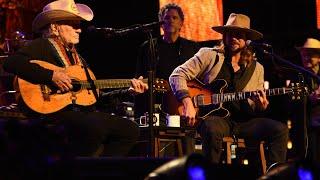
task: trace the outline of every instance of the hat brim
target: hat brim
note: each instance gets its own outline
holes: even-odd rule
[[[263,38],[263,34],[255,30],[246,28],[242,28],[238,26],[233,26],[230,25],[226,26],[218,26],[212,27],[213,30],[222,34],[226,33],[227,32],[240,31],[246,33],[247,40],[248,39],[253,40],[257,40]]]
[[[295,47],[297,50],[301,52],[302,51],[303,51],[311,53],[319,53],[320,55],[320,48],[311,48],[299,47]]]
[[[56,10],[46,11],[42,12],[36,16],[34,20],[33,19],[32,28],[33,32],[39,32],[42,28],[51,23],[63,20],[80,20],[91,21],[93,18],[93,13],[91,9],[87,6],[83,4],[76,4],[79,11],[79,14],[75,14],[64,10]]]

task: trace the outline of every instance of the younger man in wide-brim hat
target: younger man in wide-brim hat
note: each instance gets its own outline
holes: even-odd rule
[[[268,151],[268,165],[278,162],[284,162],[286,159],[286,147],[288,136],[288,130],[285,124],[259,115],[268,107],[269,102],[264,91],[264,68],[256,59],[253,50],[247,47],[246,40],[257,40],[263,37],[262,33],[250,28],[250,19],[247,15],[241,14],[231,13],[225,25],[212,27],[213,30],[223,34],[223,40],[221,45],[211,48],[206,47],[202,48],[191,58],[174,70],[170,76],[169,81],[172,89],[177,99],[183,104],[183,110],[182,114],[191,126],[195,126],[200,134],[203,141],[203,152],[213,163],[220,163],[222,152],[222,141],[223,137],[228,136],[244,137],[253,141],[266,141],[270,146],[270,151]],[[217,90],[218,94],[224,92],[259,91],[255,96],[241,100],[234,99],[234,101],[224,103],[222,107],[213,107],[208,111],[196,111],[194,101],[196,105],[209,103],[201,98],[192,99],[192,95],[189,91],[189,87],[187,82],[195,79],[207,86]],[[221,95],[221,97],[211,97],[212,104],[218,104],[224,102],[226,96]],[[229,95],[231,100],[233,95]]]

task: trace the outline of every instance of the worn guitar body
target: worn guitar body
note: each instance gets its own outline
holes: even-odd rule
[[[94,104],[96,100],[92,90],[86,89],[79,89],[76,91],[72,91],[65,93],[57,93],[57,89],[53,89],[53,88],[46,85],[34,84],[20,78],[16,78],[16,85],[15,87],[18,93],[19,92],[21,97],[27,106],[33,110],[39,113],[46,114],[55,112],[60,110],[70,104],[72,104],[73,99],[78,105],[82,105],[86,106]],[[65,71],[72,79],[77,80],[87,80],[85,72],[82,66],[76,65],[70,66],[66,68],[62,68],[46,62],[35,60],[31,62],[38,64],[43,67],[47,69],[54,70],[58,70]],[[92,79],[96,79],[95,78],[94,74],[89,70],[90,75]]]
[[[34,84],[20,78],[16,77],[15,82],[15,89],[28,107],[34,111],[42,114],[46,114],[56,112],[71,104],[75,104],[85,106],[93,105],[96,101],[96,99],[92,89],[96,89],[99,95],[99,89],[110,88],[127,88],[131,86],[131,79],[113,79],[95,80],[95,77],[92,71],[88,69],[91,78],[93,82],[88,82],[84,67],[78,65],[74,65],[64,68],[62,68],[46,62],[37,60],[33,60],[32,63],[35,63],[47,69],[64,71],[72,80],[73,90],[68,92],[61,93],[53,86],[46,85],[42,84]],[[167,88],[164,84],[164,81],[160,79],[156,79],[153,84],[153,90],[155,91],[166,92]],[[143,79],[142,82],[147,82],[149,79]]]

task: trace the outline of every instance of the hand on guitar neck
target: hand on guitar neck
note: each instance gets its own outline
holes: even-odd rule
[[[197,112],[190,97],[187,97],[182,100],[183,108],[183,110],[181,116],[186,118],[185,119],[189,122],[187,123],[191,126],[194,126],[196,123],[196,114]]]
[[[147,90],[148,90],[149,86],[148,88],[148,84],[142,82],[143,78],[141,75],[138,79],[134,78],[131,81],[131,86],[129,88],[129,92],[133,95],[134,95],[138,94],[143,93]]]
[[[52,78],[52,82],[60,89],[59,93],[62,93],[70,91],[73,89],[72,80],[66,72],[62,70],[54,70]],[[148,84],[145,83],[141,81],[144,78],[141,76],[137,79],[133,78],[131,81],[131,85],[129,88],[129,92],[133,95],[143,93],[147,90],[148,90]]]
[[[259,111],[263,111],[266,110],[269,104],[269,102],[266,95],[265,91],[261,90],[258,90],[256,94],[249,98],[254,101],[256,109]]]

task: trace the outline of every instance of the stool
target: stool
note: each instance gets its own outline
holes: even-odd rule
[[[154,156],[156,157],[160,157],[160,152],[161,152],[160,148],[161,142],[175,142],[177,147],[178,155],[180,157],[184,155],[182,145],[181,138],[186,136],[186,134],[185,132],[181,130],[175,129],[169,130],[171,129],[167,129],[163,130],[159,130],[154,136],[155,143],[154,144]]]
[[[223,141],[226,145],[227,163],[227,164],[231,164],[231,145],[235,143],[234,139],[231,137],[225,137],[224,136]],[[264,143],[262,140],[259,145],[260,156],[262,172],[264,175],[266,172],[266,162],[264,150]],[[246,148],[245,142],[244,139],[237,139],[237,147],[242,148]]]

